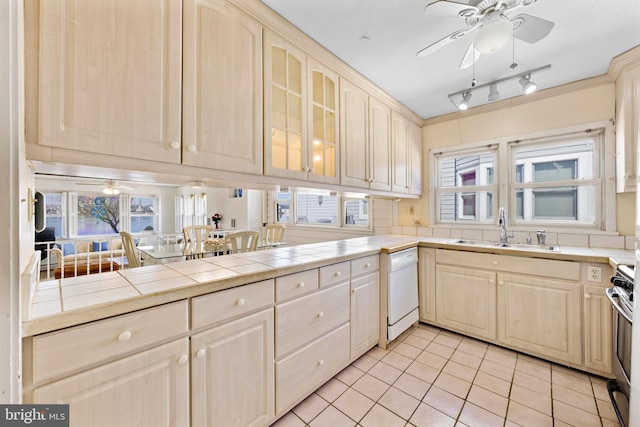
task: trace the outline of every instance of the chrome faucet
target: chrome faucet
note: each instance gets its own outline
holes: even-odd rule
[[[541,246],[544,246],[546,237],[545,230],[537,230],[536,234],[537,240],[537,244]]]
[[[505,211],[504,207],[500,207],[499,209],[498,218],[498,224],[500,228],[501,226],[500,242],[503,243],[507,243],[508,239],[508,238],[513,237],[513,234],[509,235],[507,232],[506,226],[506,222]]]

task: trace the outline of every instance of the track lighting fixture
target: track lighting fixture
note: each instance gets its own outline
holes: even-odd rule
[[[452,103],[460,110],[467,110],[470,106],[470,100],[473,92],[479,91],[488,88],[489,92],[487,98],[488,102],[499,100],[501,96],[497,85],[504,84],[512,80],[517,80],[522,87],[523,94],[529,94],[535,92],[538,86],[531,79],[532,74],[546,70],[551,68],[551,65],[546,65],[541,67],[506,77],[490,82],[478,85],[478,84],[473,85],[469,88],[449,94],[448,96]]]

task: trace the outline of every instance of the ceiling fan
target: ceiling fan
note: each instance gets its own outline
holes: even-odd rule
[[[463,37],[467,34],[477,30],[476,38],[471,42],[461,63],[459,68],[467,68],[477,61],[481,54],[495,52],[502,48],[510,38],[514,37],[529,43],[533,44],[547,36],[554,26],[553,22],[526,14],[520,14],[512,18],[508,16],[517,8],[529,6],[538,0],[483,0],[474,5],[445,0],[438,0],[427,5],[424,10],[425,14],[433,16],[459,16],[465,20],[467,27],[456,31],[421,50],[417,53],[417,57],[424,57],[438,50],[449,43]]]
[[[133,191],[135,188],[121,184],[114,180],[107,180],[101,183],[81,182],[75,183],[78,185],[100,186],[103,187],[102,193],[110,195],[115,195],[119,194],[121,189],[124,190]]]

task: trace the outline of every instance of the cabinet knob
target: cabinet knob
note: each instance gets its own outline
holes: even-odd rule
[[[317,316],[318,318],[322,318],[324,315],[324,314],[322,311],[318,313]]]
[[[178,358],[177,362],[178,364],[183,365],[187,363],[188,361],[188,356],[186,355],[182,355]]]
[[[353,289],[352,292],[353,293],[355,294],[357,291],[357,289]]]
[[[371,265],[368,261],[364,266],[365,268],[369,268]]]
[[[589,294],[585,294],[584,297],[586,299],[590,299],[591,297],[591,295]]]
[[[318,366],[322,366],[324,363],[324,359],[323,361],[322,359],[318,361]]]
[[[204,349],[199,349],[196,353],[196,357],[201,358],[205,356],[206,352],[206,350]]]
[[[189,144],[188,147],[187,146],[189,152],[194,153],[197,151],[197,148],[195,144]]]
[[[303,288],[305,287],[305,283],[303,282],[299,282],[297,286],[299,287],[297,288]]]
[[[497,260],[493,260],[495,261],[492,261],[493,266],[494,265],[498,265],[498,261]]]
[[[339,271],[337,271],[334,273],[335,277],[339,277],[341,274],[341,272]]]
[[[500,281],[499,280],[498,285],[503,286],[504,285],[504,281]]]
[[[489,279],[489,283],[493,284],[495,282],[494,279]]]
[[[239,306],[243,306],[245,304],[245,300],[241,298],[239,300],[238,298],[237,305]]]
[[[172,141],[170,144],[171,148],[176,150],[180,148],[181,147],[181,143],[178,141]]]
[[[124,342],[128,341],[131,337],[132,335],[130,331],[124,331],[119,335],[118,339],[120,342]]]

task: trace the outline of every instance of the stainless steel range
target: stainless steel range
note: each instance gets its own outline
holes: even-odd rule
[[[611,277],[612,287],[606,290],[607,296],[613,306],[613,329],[614,343],[613,347],[614,363],[613,369],[615,378],[608,381],[608,391],[620,423],[622,427],[626,427],[629,423],[629,405],[631,370],[631,349],[634,295],[634,266],[620,265],[617,269],[615,275]]]

